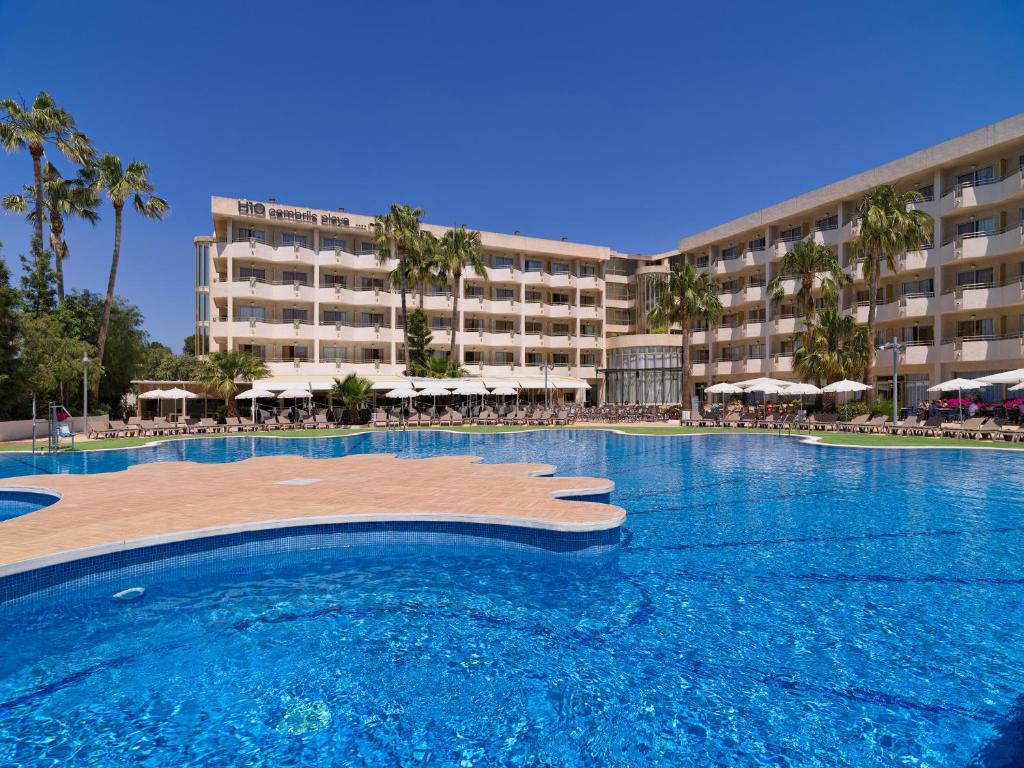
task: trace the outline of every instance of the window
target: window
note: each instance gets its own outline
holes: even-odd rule
[[[495,332],[506,333],[512,333],[515,329],[515,322],[511,320],[496,320],[494,323]]]
[[[347,285],[347,280],[345,276],[334,273],[325,273],[321,275],[322,285],[326,287],[339,286],[343,287]]]
[[[322,243],[322,249],[334,249],[347,250],[347,239],[331,238],[324,237]]]
[[[581,365],[591,367],[598,365],[597,355],[594,353],[583,353],[581,356]]]
[[[597,307],[597,297],[592,295],[581,295],[579,301],[579,305],[582,307]]]
[[[384,323],[384,315],[381,313],[362,312],[360,316],[360,325],[364,327],[382,326]]]
[[[542,271],[543,267],[543,262],[539,260],[527,259],[524,266],[525,271],[530,272],[538,272]]]
[[[814,227],[816,231],[823,231],[837,229],[838,227],[838,215],[830,215],[817,219],[815,222]]]
[[[597,336],[597,325],[590,323],[585,323],[580,325],[580,336]]]
[[[526,321],[525,326],[525,332],[528,334],[539,334],[543,332],[543,328],[541,323],[537,321]]]
[[[237,316],[239,320],[251,320],[264,321],[266,318],[266,308],[261,306],[239,306],[237,309]]]
[[[554,262],[551,266],[551,273],[556,275],[567,274],[569,273],[569,263],[562,263]]]
[[[466,318],[464,322],[465,331],[483,331],[485,327],[484,320],[479,318]]]
[[[926,278],[914,281],[907,281],[902,284],[902,296],[930,296],[934,295],[934,278]]]
[[[934,185],[931,184],[919,187],[917,191],[923,196],[926,201],[931,201],[934,197]]]
[[[901,329],[900,334],[900,342],[912,345],[929,345],[934,343],[934,327],[930,326],[912,326]]]
[[[265,230],[260,230],[241,228],[239,231],[239,239],[253,239],[262,242],[266,242],[267,238],[267,234]]]
[[[494,360],[495,364],[500,364],[509,365],[514,364],[514,357],[512,352],[506,351],[499,351],[494,353]]]
[[[957,238],[981,236],[986,236],[995,233],[995,220],[992,216],[971,221],[963,222],[957,224]]]
[[[298,360],[302,361],[308,359],[308,347],[304,346],[286,345],[282,347],[282,359],[286,361]]]
[[[990,338],[994,336],[994,321],[991,317],[984,319],[972,319],[964,321],[958,321],[956,326],[957,330],[956,335],[961,338]]]
[[[363,291],[372,290],[384,290],[384,282],[383,278],[373,278],[362,276],[359,281],[358,289]]]
[[[596,270],[595,266],[587,264],[582,264],[578,266],[577,275],[580,277],[592,277],[596,276]]]
[[[347,324],[347,311],[329,310],[323,310],[323,322],[329,324]]]
[[[244,267],[239,267],[239,279],[254,279],[262,281],[266,280],[266,270],[262,268]]]
[[[763,359],[765,356],[765,349],[763,343],[756,343],[749,346],[748,358],[753,359]]]
[[[791,242],[799,240],[802,238],[802,229],[799,227],[792,227],[792,228],[780,230],[779,237],[779,241],[784,242]]]
[[[556,323],[552,325],[552,335],[569,335],[569,325],[564,323]]]
[[[559,366],[569,366],[569,355],[566,353],[553,353],[552,356],[552,364]]]
[[[305,321],[308,319],[308,309],[290,308],[284,308],[282,311],[282,319],[286,321],[296,321],[294,320]]]
[[[759,237],[761,238],[756,238],[749,241],[749,249],[752,251],[761,251],[765,250],[766,242],[765,237]]]
[[[451,328],[452,320],[450,316],[443,316],[439,317],[432,317],[430,320],[430,327],[433,329],[437,329],[446,330]]]
[[[495,288],[494,295],[496,300],[507,301],[515,301],[515,290],[511,288]]]
[[[281,240],[282,245],[298,245],[305,246],[308,239],[306,235],[302,235],[287,233],[282,233]]]
[[[992,165],[957,175],[955,183],[959,186],[968,186],[981,185],[994,182],[995,180],[994,169]]]
[[[371,241],[364,241],[360,243],[360,252],[364,254],[373,253],[376,251],[375,244]]]
[[[550,303],[555,304],[569,304],[569,294],[565,293],[555,293],[554,291],[551,295],[551,299]]]
[[[537,303],[542,302],[542,295],[540,291],[532,290],[526,290],[526,302]]]
[[[750,310],[747,314],[747,322],[752,323],[758,323],[765,322],[766,318],[766,308],[761,307],[756,309]]]
[[[266,360],[266,349],[265,345],[239,344],[238,351],[251,354],[262,360]]]
[[[726,261],[733,260],[737,258],[741,255],[738,247],[733,246],[731,247],[722,249],[721,254],[721,259]]]
[[[372,348],[366,349],[365,347],[362,351],[362,358],[363,362],[378,362],[382,360],[382,350],[378,348]]]
[[[993,284],[994,272],[993,268],[985,268],[983,269],[974,269],[958,272],[956,278],[956,285],[959,287],[965,286],[984,285]]]
[[[284,283],[297,282],[305,285],[308,284],[308,273],[299,271],[284,270],[282,274],[282,278]]]
[[[347,361],[347,349],[343,347],[336,347],[331,346],[327,347],[322,347],[321,351],[323,359],[328,362],[343,361]]]
[[[483,356],[481,352],[476,350],[466,350],[464,354],[466,364],[481,364],[483,361]]]
[[[483,286],[479,285],[471,285],[467,284],[465,287],[465,296],[468,298],[483,298],[485,295],[485,290]]]
[[[493,265],[495,269],[514,268],[514,258],[510,256],[494,256],[493,261]]]
[[[527,352],[526,359],[527,357],[527,365],[541,365],[543,362],[543,358],[542,353],[534,352]]]

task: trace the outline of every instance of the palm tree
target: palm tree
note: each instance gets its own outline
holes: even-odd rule
[[[439,273],[445,281],[451,281],[453,287],[452,324],[449,360],[456,363],[456,331],[460,293],[460,282],[465,269],[472,269],[477,276],[486,277],[487,273],[482,256],[482,242],[480,232],[462,227],[447,231],[441,239],[437,254],[437,265]]]
[[[364,402],[369,398],[372,392],[372,382],[353,373],[346,376],[344,380],[334,379],[334,383],[330,391],[331,396],[341,401],[349,417],[348,423],[356,423],[359,409]]]
[[[270,375],[269,369],[264,361],[250,353],[232,350],[227,352],[211,352],[198,373],[198,380],[206,387],[215,391],[225,399],[230,416],[239,416],[236,398],[240,382],[250,382]]]
[[[374,220],[374,240],[377,246],[378,263],[383,265],[390,259],[398,262],[397,275],[401,300],[401,310],[405,349],[408,350],[407,312],[407,296],[409,273],[407,259],[416,247],[423,210],[406,205],[392,204],[388,213],[376,216]]]
[[[795,300],[803,309],[804,318],[813,319],[816,310],[814,297],[812,293],[815,280],[821,278],[821,295],[829,305],[837,301],[840,289],[852,281],[840,266],[837,255],[828,247],[812,240],[803,240],[796,243],[780,262],[778,274],[769,282],[767,288],[770,300],[775,304],[780,303],[786,295],[781,281],[791,276],[796,276],[800,283],[795,295]]]
[[[94,183],[87,171],[81,171],[76,178],[65,179],[51,163],[47,162],[44,168],[44,203],[50,228],[50,244],[53,251],[58,302],[62,304],[65,294],[63,272],[63,263],[71,254],[63,237],[65,218],[80,218],[94,225],[100,219],[97,210],[99,199]],[[29,211],[28,216],[30,221],[34,220],[34,189],[26,184],[23,194],[11,194],[4,196],[0,204],[5,210],[22,213]]]
[[[133,160],[124,166],[120,158],[108,153],[100,157],[95,166],[97,188],[106,194],[114,208],[115,224],[113,251],[104,307],[97,343],[98,357],[102,361],[108,333],[120,253],[123,211],[126,203],[130,200],[135,210],[149,219],[161,219],[170,208],[165,199],[153,195],[154,187],[148,178],[149,166],[141,161]]]
[[[418,306],[423,309],[424,303],[425,288],[428,283],[435,283],[439,282],[438,265],[440,241],[430,231],[421,231],[415,241],[415,245],[407,256],[406,264],[410,281],[417,286],[419,298]]]
[[[864,257],[863,273],[869,284],[869,304],[867,322],[868,336],[870,341],[864,373],[864,382],[869,384],[875,360],[874,335],[878,283],[883,256],[890,270],[896,272],[896,258],[910,250],[917,250],[933,238],[933,222],[929,214],[910,206],[925,199],[921,193],[913,190],[899,194],[892,185],[882,185],[867,193],[859,204],[856,216],[860,232],[853,245],[855,255]],[[867,390],[868,401],[873,401],[873,390]]]
[[[718,293],[718,286],[708,273],[699,271],[690,263],[672,265],[669,274],[660,278],[657,285],[655,303],[648,315],[649,322],[653,327],[666,330],[670,329],[673,323],[678,322],[681,330],[682,360],[680,376],[680,404],[685,403],[687,381],[690,369],[690,360],[687,352],[690,340],[690,320],[704,320],[711,322],[720,316],[722,308]]]
[[[862,374],[870,345],[867,327],[857,323],[854,316],[843,314],[835,307],[825,307],[805,325],[801,346],[794,351],[793,360],[794,368],[803,380],[813,380],[820,386],[823,381],[857,377]]]
[[[74,162],[85,165],[91,162],[94,154],[94,148],[86,135],[78,130],[74,119],[69,113],[57,106],[51,96],[41,90],[30,105],[9,98],[0,100],[0,142],[8,152],[27,150],[32,158],[34,186],[34,227],[32,245],[33,252],[39,255],[43,250],[43,207],[45,199],[42,160],[47,143],[55,145],[61,153]]]

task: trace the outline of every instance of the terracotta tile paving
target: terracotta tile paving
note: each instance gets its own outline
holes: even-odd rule
[[[209,464],[178,462],[137,465],[121,472],[90,475],[39,475],[1,480],[0,485],[33,486],[58,491],[63,498],[49,507],[0,523],[0,574],[23,569],[16,564],[45,557],[46,561],[70,559],[59,554],[96,546],[107,552],[148,537],[186,538],[185,531],[273,527],[273,521],[299,520],[303,523],[374,519],[442,519],[496,523],[562,530],[598,530],[620,526],[625,514],[621,508],[602,503],[553,499],[551,492],[611,490],[610,480],[585,477],[533,477],[532,473],[551,471],[551,466],[536,464],[483,464],[471,456],[401,459],[385,453],[320,459],[285,456],[251,458],[237,463]]]

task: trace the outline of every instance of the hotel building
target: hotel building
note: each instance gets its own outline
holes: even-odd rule
[[[682,340],[677,329],[659,334],[646,323],[658,279],[678,259],[710,272],[720,284],[723,317],[711,327],[692,327],[687,349],[692,364],[687,400],[712,382],[767,376],[795,380],[791,358],[803,322],[792,298],[797,281],[784,280],[787,297],[777,305],[768,300],[766,285],[778,272],[780,261],[795,242],[810,237],[833,249],[853,280],[840,297],[840,309],[866,321],[869,292],[853,250],[856,205],[866,192],[881,183],[919,191],[925,200],[918,204],[935,221],[931,241],[897,259],[895,272],[883,267],[877,295],[876,342],[900,340],[899,381],[901,402],[923,400],[928,385],[957,376],[974,377],[1024,365],[1024,115],[1020,115],[680,240],[674,251],[648,256],[628,255],[607,247],[489,232],[481,233],[487,276],[464,275],[459,286],[459,312],[452,326],[452,286],[429,287],[422,299],[437,353],[446,353],[453,332],[460,361],[471,375],[502,381],[549,376],[587,381],[590,401],[677,402]],[[213,197],[213,236],[196,237],[196,351],[249,350],[267,360],[274,377],[325,388],[334,377],[354,371],[382,382],[396,379],[404,368],[399,294],[388,286],[387,274],[396,265],[378,258],[372,238],[373,216],[219,197]],[[883,396],[892,390],[891,356],[879,354],[873,382]],[[419,292],[409,290],[409,310],[420,305]],[[446,228],[423,225],[438,236]]]

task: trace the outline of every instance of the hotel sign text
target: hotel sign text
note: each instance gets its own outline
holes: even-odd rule
[[[346,217],[325,213],[318,214],[313,211],[268,206],[262,203],[244,200],[238,200],[238,215],[259,218],[268,218],[273,220],[288,221],[329,226],[346,227],[350,226],[350,220]]]

